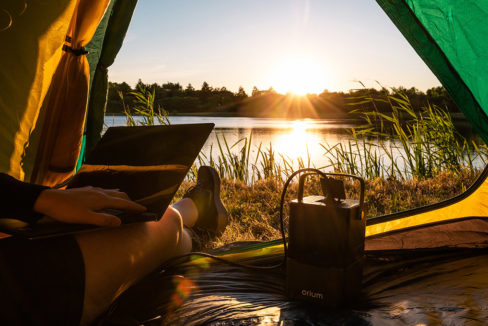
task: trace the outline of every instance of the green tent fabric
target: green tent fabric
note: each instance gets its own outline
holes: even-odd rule
[[[104,41],[107,31],[109,20],[112,15],[113,7],[117,0],[111,0],[111,1],[104,16],[100,22],[95,33],[93,37],[90,41],[85,47],[86,51],[88,52],[87,59],[89,63],[90,69],[90,87],[92,87],[93,83],[94,76],[100,59],[103,45]]]
[[[488,144],[488,43],[486,39],[488,32],[488,1],[425,0],[376,0],[389,16],[402,33],[444,86],[483,140]]]
[[[127,31],[134,10],[138,0],[126,0],[124,1],[116,1],[113,8],[107,27],[99,60],[92,81],[92,87],[88,107],[86,133],[86,152],[89,152],[100,138],[100,134],[102,130],[108,87],[108,67],[112,65],[118,52],[121,47]]]
[[[85,46],[86,51],[88,52],[87,57],[90,69],[90,76],[89,101],[95,73],[99,62],[109,20],[112,14],[113,7],[116,0],[112,0],[107,8],[107,10],[103,18],[100,22],[94,35],[90,42]],[[85,129],[82,142],[82,146],[78,160],[76,170],[79,169],[83,161],[84,154],[86,147],[86,128],[87,124],[85,122]]]

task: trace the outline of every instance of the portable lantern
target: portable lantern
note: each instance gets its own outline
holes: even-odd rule
[[[324,196],[311,196],[303,198],[303,190],[306,177],[313,173],[308,173],[301,176],[299,182],[298,198],[290,203],[288,254],[286,261],[286,284],[288,296],[297,299],[321,303],[333,307],[343,306],[354,302],[358,297],[361,289],[365,231],[364,204],[364,182],[361,178],[350,175],[327,173],[320,173]],[[343,181],[332,177],[345,176],[358,179],[361,187],[359,200],[346,199]]]

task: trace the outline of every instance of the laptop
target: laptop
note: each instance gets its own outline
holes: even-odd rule
[[[117,189],[128,194],[132,200],[147,207],[147,211],[143,213],[126,212],[112,209],[102,211],[120,217],[122,224],[159,220],[168,206],[198,155],[214,126],[213,122],[203,124],[185,124],[158,126],[110,127],[86,159],[84,163],[68,184],[67,188],[74,188],[86,186],[91,186],[109,189]],[[0,231],[16,236],[32,239],[39,239],[59,236],[102,228],[97,226],[84,224],[68,224],[55,221],[47,217],[43,217],[35,225],[28,225],[20,221],[12,220],[0,226]]]

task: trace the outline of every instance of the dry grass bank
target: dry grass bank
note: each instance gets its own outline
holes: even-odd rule
[[[280,238],[279,223],[279,208],[282,184],[274,180],[260,180],[251,186],[239,181],[231,181],[223,179],[221,193],[223,202],[230,214],[230,223],[223,235],[219,238],[208,243],[208,247],[215,247],[235,241],[262,240],[268,240]],[[368,204],[368,218],[400,211],[430,204],[447,199],[464,191],[470,186],[479,174],[479,172],[463,172],[459,174],[449,171],[443,171],[435,178],[419,180],[415,179],[407,181],[389,180],[378,178],[366,181],[366,192],[365,197]],[[310,181],[305,193],[320,194],[318,184]],[[180,198],[187,189],[192,186],[192,182],[184,182],[176,195],[176,199]],[[297,185],[293,183],[288,192],[287,200],[296,198]],[[353,196],[356,188],[351,184],[346,184],[348,196]]]

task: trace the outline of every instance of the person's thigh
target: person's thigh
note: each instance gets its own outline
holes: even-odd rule
[[[15,238],[0,239],[0,324],[47,325],[75,325],[79,323],[81,317],[84,291],[84,265],[81,253],[77,243],[72,237],[64,237],[42,240],[27,240]]]

